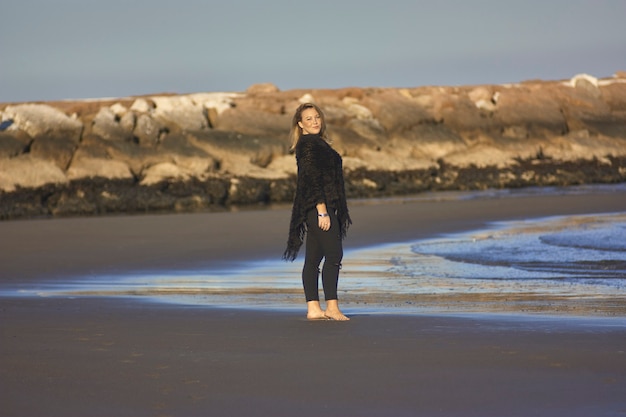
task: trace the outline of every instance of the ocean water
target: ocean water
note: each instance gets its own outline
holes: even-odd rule
[[[595,215],[563,216],[493,223],[485,229],[419,241],[386,245],[352,253],[354,265],[353,271],[347,273],[353,280],[343,283],[357,293],[369,293],[364,299],[367,304],[376,303],[404,311],[412,310],[563,313],[626,316],[626,212]]]
[[[535,283],[544,292],[560,292],[576,295],[592,293],[615,294],[626,290],[626,212],[601,215],[555,217],[520,221],[493,223],[492,228],[417,242],[410,244],[410,255],[390,258],[394,266],[390,269],[404,276],[417,277],[426,277],[439,283],[446,282],[457,287],[461,281],[466,290],[489,291],[494,287],[504,290],[511,285]]]
[[[601,214],[551,217],[492,223],[483,229],[418,241],[392,243],[358,250],[346,250],[340,280],[340,298],[347,313],[388,312],[517,312],[615,316],[626,318],[626,212]],[[295,262],[271,261],[248,263],[223,270],[183,271],[95,277],[37,290],[37,296],[104,296],[133,297],[171,303],[250,308],[302,308],[304,303],[300,279],[302,261],[301,257]],[[21,295],[29,295],[25,289]]]

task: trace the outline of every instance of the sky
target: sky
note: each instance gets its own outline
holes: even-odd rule
[[[514,83],[532,79],[561,80],[582,73],[608,78],[618,71],[626,71],[626,0],[440,0],[424,1],[392,0],[380,1],[360,0],[220,0],[4,0],[0,13],[0,102],[117,97],[157,93],[240,92],[257,83],[274,83],[280,90],[355,87],[408,87]]]

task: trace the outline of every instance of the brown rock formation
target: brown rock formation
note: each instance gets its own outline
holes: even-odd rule
[[[325,110],[334,146],[344,157],[348,189],[352,197],[394,195],[441,189],[473,189],[624,181],[626,177],[626,81],[623,72],[607,80],[581,75],[565,81],[459,87],[379,88],[350,88],[334,90],[293,90],[281,92],[271,84],[254,85],[243,93],[204,93],[101,100],[0,104],[0,218],[40,215],[202,209],[227,205],[290,201],[292,195],[295,166],[287,138],[292,113],[300,102],[315,101]]]

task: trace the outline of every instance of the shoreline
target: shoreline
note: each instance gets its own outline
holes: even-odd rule
[[[3,264],[8,271],[18,271],[0,278],[0,297],[127,297],[173,304],[215,307],[228,306],[263,309],[282,309],[300,305],[302,300],[299,279],[302,255],[293,264],[267,257],[267,248],[273,248],[274,255],[281,250],[278,233],[266,234],[267,228],[279,214],[283,223],[289,216],[289,206],[275,206],[266,209],[172,215],[61,219],[13,222],[13,233],[21,236],[23,247],[30,248],[39,243],[34,237],[49,225],[52,233],[62,238],[54,248],[47,248],[39,262],[33,263],[16,246],[1,251],[7,258]],[[511,288],[498,286],[477,291],[474,287],[483,282],[464,279],[459,282],[424,278],[413,280],[389,272],[389,260],[409,255],[409,244],[422,240],[480,230],[490,230],[494,223],[524,219],[514,212],[521,207],[536,210],[534,220],[550,217],[595,212],[596,216],[626,206],[626,191],[622,185],[613,186],[500,191],[435,193],[404,198],[354,201],[352,205],[353,219],[365,219],[365,224],[350,230],[346,245],[340,297],[347,312],[365,311],[416,314],[451,314],[502,313],[528,315],[545,314],[559,316],[626,317],[623,294],[612,295],[599,287],[598,293],[574,293],[536,284],[514,281]],[[249,246],[256,241],[247,238],[246,230],[267,238],[266,245]],[[174,253],[160,252],[157,257],[164,263],[154,266],[150,261],[150,253],[170,247]],[[385,279],[405,283],[407,290],[399,292],[393,285],[385,291]],[[106,238],[82,241],[93,230],[105,230]],[[222,236],[205,237],[199,231],[216,227]],[[392,211],[393,223],[378,217]],[[125,257],[129,254],[137,254],[134,266]],[[454,291],[440,291],[441,285],[456,287]],[[102,248],[85,251],[88,246],[104,244]],[[203,254],[200,248],[206,243],[212,249]],[[72,250],[80,250],[80,259],[72,254]],[[106,264],[107,257],[121,262]],[[379,284],[369,281],[380,274]],[[418,226],[425,221],[429,223],[428,227]],[[451,222],[456,217],[461,223]]]
[[[622,318],[492,314],[399,314],[356,309],[350,322],[312,322],[305,319],[305,305],[282,310],[229,308],[160,303],[121,297],[0,297],[0,366],[2,415],[12,416],[44,415],[54,417],[219,415],[326,416],[371,416],[556,417],[618,416],[626,413],[626,326]],[[289,208],[281,207],[266,210],[176,215],[59,219],[0,222],[0,263],[3,267],[0,288],[23,285],[54,285],[75,279],[167,269],[232,268],[242,262],[280,256],[286,236]],[[344,247],[350,250],[383,243],[412,240],[481,228],[494,221],[561,215],[625,211],[626,192],[595,192],[577,195],[530,195],[492,198],[357,202],[350,207],[354,222]]]
[[[0,264],[5,269],[0,278],[0,286],[13,282],[45,281],[57,277],[91,276],[143,271],[231,267],[240,262],[281,258],[286,240],[291,206],[283,204],[268,207],[236,209],[230,211],[186,213],[54,218],[0,221]],[[382,244],[414,241],[449,234],[481,229],[492,222],[567,215],[620,212],[626,210],[626,183],[609,186],[590,186],[509,190],[490,190],[482,192],[439,192],[387,199],[350,200],[349,207],[353,221],[344,244],[344,250],[360,249]],[[295,263],[303,260],[301,253]]]

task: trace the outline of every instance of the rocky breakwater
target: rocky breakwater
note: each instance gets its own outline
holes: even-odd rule
[[[254,85],[242,93],[205,93],[37,103],[0,103],[0,218],[198,210],[291,201],[294,190],[295,160],[289,152],[288,131],[293,110],[303,101],[317,102],[325,111],[334,147],[343,155],[349,198],[392,196],[428,191],[621,182],[626,180],[626,73],[619,73],[605,80],[582,74],[566,81],[531,81],[517,84],[452,87],[389,88],[350,88],[331,90],[279,90],[271,84]]]

